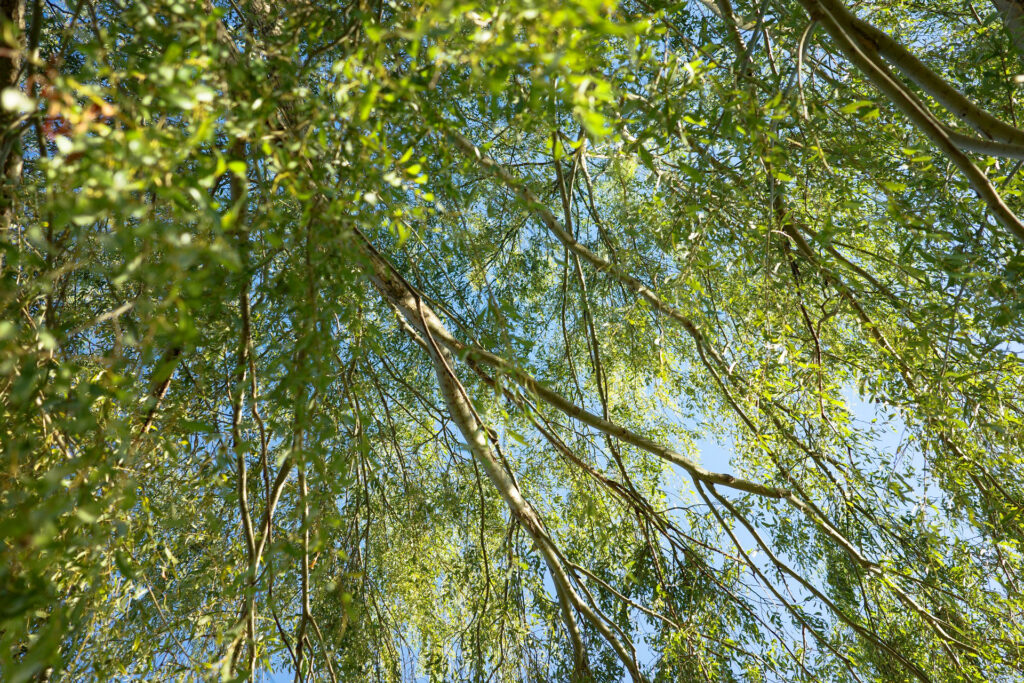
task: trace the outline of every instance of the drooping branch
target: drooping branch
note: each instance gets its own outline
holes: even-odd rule
[[[512,514],[533,540],[545,561],[556,587],[563,618],[573,646],[578,678],[584,681],[589,673],[589,663],[573,610],[579,610],[613,648],[633,679],[638,682],[644,680],[634,657],[603,621],[579,595],[571,583],[559,551],[550,537],[540,516],[525,498],[505,467],[493,454],[484,424],[472,405],[468,393],[456,374],[448,342],[449,335],[433,312],[389,264],[376,254],[369,242],[363,240],[363,254],[369,264],[369,276],[378,292],[401,312],[406,324],[416,332],[409,337],[428,348],[439,390],[448,408],[449,414],[458,427],[473,455],[505,502]]]
[[[904,589],[887,578],[889,573],[880,563],[869,558],[833,524],[818,506],[801,491],[801,497],[787,490],[708,470],[673,450],[577,406],[503,358],[478,347],[468,345],[456,339],[390,263],[377,253],[361,233],[357,233],[363,247],[362,255],[370,265],[372,279],[380,292],[399,310],[410,326],[415,327],[418,337],[439,348],[434,354],[447,350],[466,360],[471,365],[476,362],[483,363],[511,378],[526,390],[567,415],[623,442],[628,443],[681,467],[696,481],[710,486],[720,485],[771,499],[783,500],[803,515],[843,551],[866,574],[878,576],[890,591],[920,616],[924,621],[942,640],[968,652],[974,652],[974,647],[947,633],[939,621]],[[442,356],[449,367],[451,356],[446,353]]]

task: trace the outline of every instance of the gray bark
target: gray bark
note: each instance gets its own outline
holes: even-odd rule
[[[1020,56],[1024,58],[1024,3],[1020,0],[992,0],[995,7],[1001,18],[1012,45]]]

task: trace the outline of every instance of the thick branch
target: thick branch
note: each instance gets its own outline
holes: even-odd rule
[[[855,35],[851,36],[851,19],[842,13],[846,9],[831,0],[800,0],[801,4],[812,18],[821,22],[838,47],[872,84],[888,98],[891,102],[955,164],[978,195],[989,207],[996,219],[1020,241],[1024,243],[1024,225],[1005,203],[998,192],[985,175],[951,140],[944,125],[940,122],[881,64],[877,53]],[[842,15],[838,18],[831,13],[834,7]]]

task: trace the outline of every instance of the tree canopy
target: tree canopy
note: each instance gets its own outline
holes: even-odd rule
[[[1012,681],[1024,678],[1024,226],[1022,219],[1024,7],[1019,0],[698,0],[459,1],[2,0],[0,183],[0,679],[14,683],[49,680],[544,681]]]

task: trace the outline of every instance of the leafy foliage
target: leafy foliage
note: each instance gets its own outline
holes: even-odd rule
[[[836,0],[681,3],[609,0],[313,4],[247,1],[3,2],[0,237],[0,670],[3,680],[268,679],[287,674],[303,680],[1012,681],[1022,676],[1024,417],[1021,179],[1024,131],[1017,127],[1020,18],[1001,0],[984,17],[970,2],[869,2],[851,10]]]

